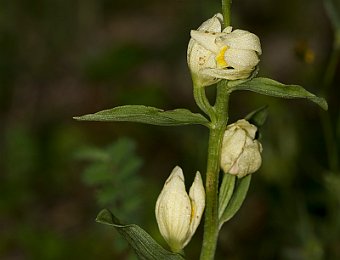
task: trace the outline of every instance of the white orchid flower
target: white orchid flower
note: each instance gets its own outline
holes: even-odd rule
[[[188,46],[187,59],[189,67],[191,71],[194,83],[200,86],[207,86],[216,83],[222,79],[235,80],[248,78],[254,70],[259,61],[259,56],[262,52],[259,38],[255,34],[242,30],[236,30],[232,31],[232,27],[228,26],[222,32],[223,17],[221,14],[217,14],[206,21],[196,30],[191,30],[191,38]]]
[[[183,170],[178,166],[176,166],[167,180],[157,200],[156,204],[155,213],[160,232],[170,247],[173,252],[179,252],[189,243],[199,224],[205,207],[205,193],[200,173],[197,171],[195,178],[188,195],[185,189]]]

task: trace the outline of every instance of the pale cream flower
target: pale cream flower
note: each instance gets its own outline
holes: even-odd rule
[[[193,80],[198,86],[207,86],[216,83],[222,79],[235,80],[248,78],[254,70],[259,61],[259,56],[262,52],[259,38],[255,34],[242,30],[236,30],[232,31],[232,27],[228,26],[222,31],[223,18],[221,14],[217,14],[206,21],[196,30],[191,30],[191,38],[188,47],[187,58],[188,64],[192,74]]]
[[[255,135],[257,130],[256,126],[243,119],[237,121],[237,122],[228,126],[224,134],[222,146],[221,157],[221,167],[225,173],[236,175],[240,178],[252,173],[258,170],[261,165],[262,161],[261,156],[262,149],[262,145],[255,139]]]
[[[155,213],[160,232],[170,247],[172,251],[179,252],[189,243],[199,224],[205,207],[205,193],[200,173],[197,171],[195,178],[188,195],[185,189],[184,178],[182,170],[179,166],[176,166],[167,180],[157,200],[156,204]]]

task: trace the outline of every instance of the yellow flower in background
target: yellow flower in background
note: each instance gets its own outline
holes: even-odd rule
[[[200,173],[197,171],[195,178],[188,195],[185,189],[183,170],[178,166],[176,166],[167,180],[157,200],[156,204],[155,213],[160,232],[170,247],[173,252],[179,252],[189,243],[199,224],[205,207],[205,192]]]
[[[262,145],[255,138],[257,127],[251,124],[247,120],[242,119],[237,121],[237,122],[228,126],[224,134],[222,145],[221,158],[221,167],[225,173],[235,175],[240,178],[252,173],[258,170],[261,165],[262,161],[261,156],[262,149]]]
[[[191,30],[191,38],[188,47],[187,57],[188,65],[191,71],[194,83],[200,86],[207,86],[216,83],[222,79],[235,80],[248,78],[252,73],[259,62],[259,56],[262,52],[259,38],[255,34],[242,30],[234,30],[229,26],[222,31],[223,18],[221,14],[217,14],[206,21],[196,30]]]

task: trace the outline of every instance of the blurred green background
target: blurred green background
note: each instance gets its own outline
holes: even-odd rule
[[[154,217],[154,204],[165,180],[174,166],[179,164],[183,169],[189,186],[197,169],[204,173],[208,132],[203,127],[193,126],[167,128],[127,123],[76,122],[71,117],[125,104],[143,104],[168,109],[183,107],[198,112],[193,99],[190,78],[186,63],[186,51],[190,30],[220,10],[220,1],[177,0],[173,1],[71,0],[27,1],[0,1],[0,259],[135,259],[133,254],[115,231],[96,223],[95,218],[100,209],[107,207],[127,223],[139,224],[163,245]],[[296,0],[279,1],[261,0],[235,0],[232,7],[233,26],[259,34],[263,48],[260,75],[273,78],[288,84],[301,84],[309,91],[328,97],[329,111],[324,113],[315,105],[303,100],[283,100],[242,92],[232,94],[230,109],[230,123],[243,117],[249,112],[263,105],[269,105],[269,118],[262,130],[263,166],[254,176],[248,197],[239,213],[221,231],[216,259],[340,259],[340,176],[336,151],[339,147],[340,126],[339,101],[340,70],[337,64],[339,51],[333,51],[334,31],[322,1]],[[198,259],[203,231],[201,226],[186,251],[188,259]],[[328,10],[339,16],[340,4],[335,0],[336,5]]]

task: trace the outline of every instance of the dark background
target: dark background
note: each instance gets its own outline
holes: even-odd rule
[[[101,208],[108,207],[126,223],[137,223],[166,247],[158,231],[154,215],[154,205],[164,182],[175,165],[180,165],[184,170],[188,186],[192,182],[196,169],[205,172],[208,131],[200,126],[175,127],[169,128],[128,123],[76,122],[72,117],[126,104],[142,104],[168,109],[183,107],[198,112],[193,99],[191,82],[186,63],[186,51],[190,31],[220,10],[220,1],[92,0],[74,1],[70,0],[30,1],[0,1],[0,259],[136,259],[116,231],[93,221]],[[339,104],[339,65],[334,75],[325,84],[324,80],[331,55],[334,33],[322,1],[298,0],[277,1],[263,0],[235,1],[232,7],[232,23],[234,27],[251,31],[260,37],[263,51],[260,74],[288,84],[300,84],[309,91],[327,97],[329,104],[328,113],[306,100],[283,100],[245,92],[232,94],[230,105],[230,123],[263,105],[269,105],[269,117],[262,130],[263,165],[253,177],[248,197],[239,213],[221,231],[216,259],[340,259],[340,181],[336,149],[339,145],[340,127]],[[198,259],[203,231],[201,226],[186,251],[188,259]],[[339,5],[333,11],[339,15]]]

